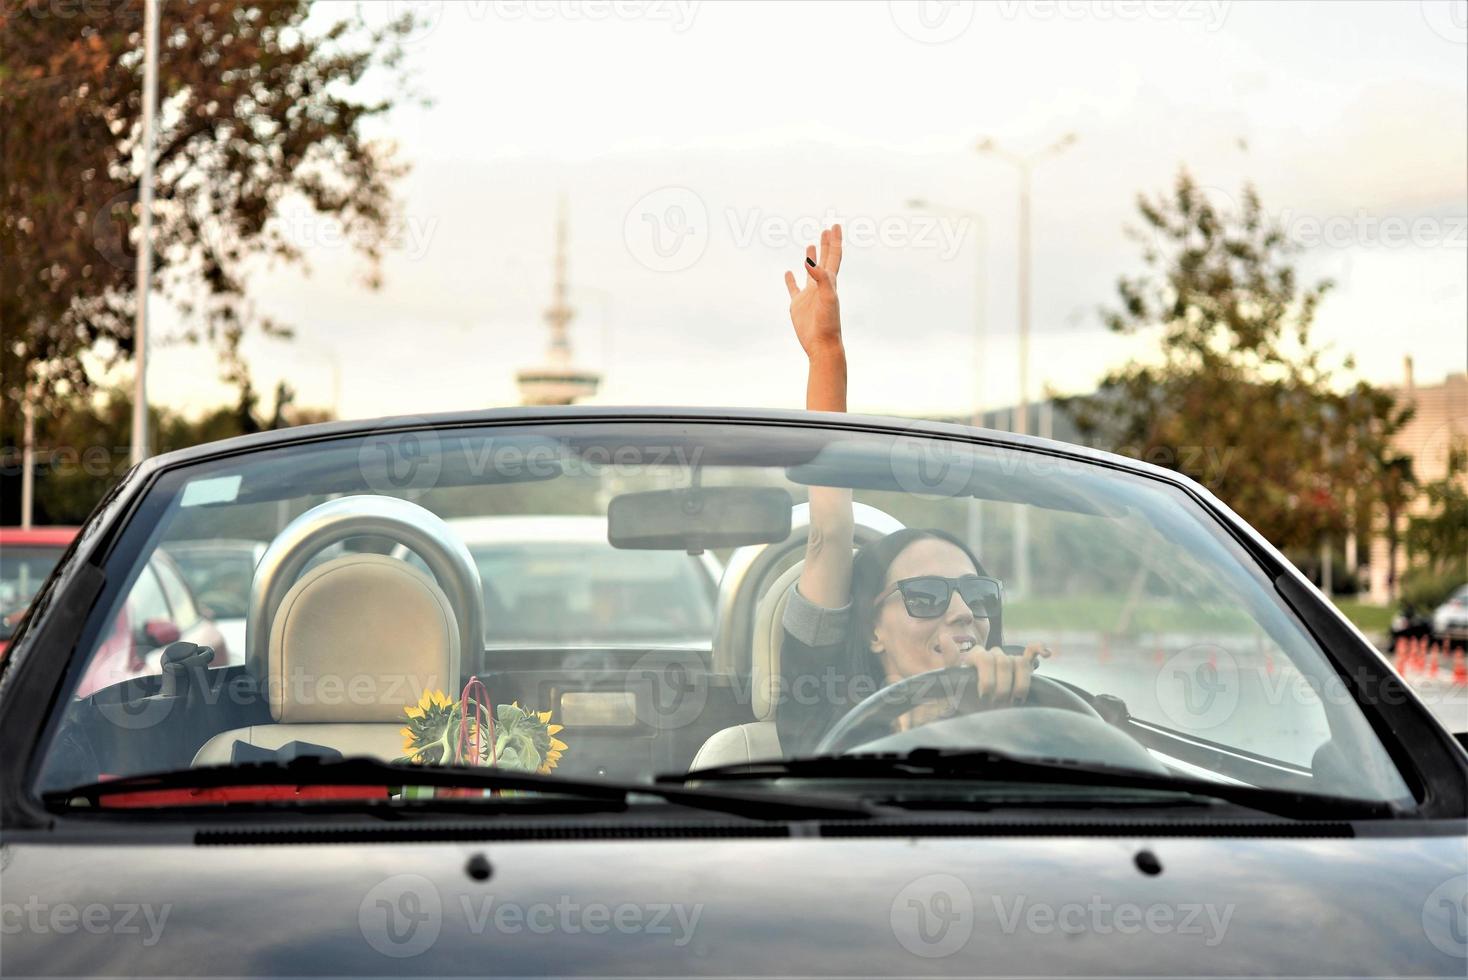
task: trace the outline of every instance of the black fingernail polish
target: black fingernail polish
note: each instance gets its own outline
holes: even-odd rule
[[[815,267],[815,262],[811,258],[807,257],[806,262],[807,265],[813,268]]]

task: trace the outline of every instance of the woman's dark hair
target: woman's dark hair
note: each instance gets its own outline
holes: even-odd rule
[[[880,681],[884,672],[868,641],[874,629],[877,613],[875,601],[887,583],[888,572],[894,559],[913,542],[929,539],[942,540],[960,549],[972,562],[979,575],[990,575],[972,550],[959,538],[941,529],[904,528],[870,542],[859,549],[854,558],[850,591],[852,606],[851,632],[848,638],[850,662]],[[1002,643],[1002,618],[996,617],[991,620],[988,644],[992,646]]]

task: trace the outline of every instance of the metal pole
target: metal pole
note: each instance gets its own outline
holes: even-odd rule
[[[152,260],[152,218],[155,136],[155,108],[157,103],[159,14],[158,0],[145,0],[143,113],[140,146],[142,162],[139,190],[139,237],[136,262],[135,376],[130,454],[134,466],[149,456],[147,387],[147,312]]]
[[[22,529],[31,529],[33,519],[34,481],[34,412],[33,393],[27,385],[24,396],[23,418],[22,481],[21,525]]]
[[[1030,234],[1031,169],[1029,161],[1019,163],[1020,177],[1018,283],[1019,302],[1018,345],[1019,396],[1014,431],[1019,434],[1028,434],[1029,393],[1028,388],[1029,360],[1031,259]]]

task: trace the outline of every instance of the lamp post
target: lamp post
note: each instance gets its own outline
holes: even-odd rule
[[[971,209],[939,204],[923,198],[908,199],[907,206],[915,210],[937,212],[961,216],[972,222],[976,232],[975,249],[974,340],[974,380],[972,414],[972,425],[981,426],[983,422],[984,370],[984,342],[986,331],[987,299],[987,224],[983,215]],[[966,516],[966,538],[976,551],[981,551],[983,517],[981,500],[973,498],[968,506]]]
[[[983,138],[975,147],[979,152],[992,155],[1014,166],[1019,175],[1018,232],[1018,355],[1019,395],[1011,429],[1018,434],[1028,434],[1029,392],[1029,354],[1031,307],[1031,192],[1032,172],[1036,164],[1063,151],[1077,140],[1075,133],[1066,133],[1051,145],[1027,155],[1019,155],[1002,148],[991,138]],[[1027,593],[1029,584],[1028,537],[1028,511],[1021,506],[1017,513],[1015,532],[1015,590],[1021,595]]]
[[[135,375],[130,450],[131,461],[135,466],[149,455],[146,382],[147,360],[147,308],[152,259],[152,213],[155,143],[155,115],[158,86],[158,55],[159,17],[158,0],[145,0],[143,115],[139,150],[142,160],[139,190],[140,219],[136,263],[136,306],[134,351]]]

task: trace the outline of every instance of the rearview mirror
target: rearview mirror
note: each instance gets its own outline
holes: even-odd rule
[[[150,645],[154,647],[164,646],[179,640],[181,633],[177,625],[170,621],[161,619],[147,620],[139,631],[139,637],[140,645]]]
[[[787,491],[777,488],[732,487],[697,487],[623,494],[611,499],[608,509],[608,541],[614,548],[642,550],[686,550],[694,554],[707,548],[732,547],[781,541],[790,535],[792,501]]]

